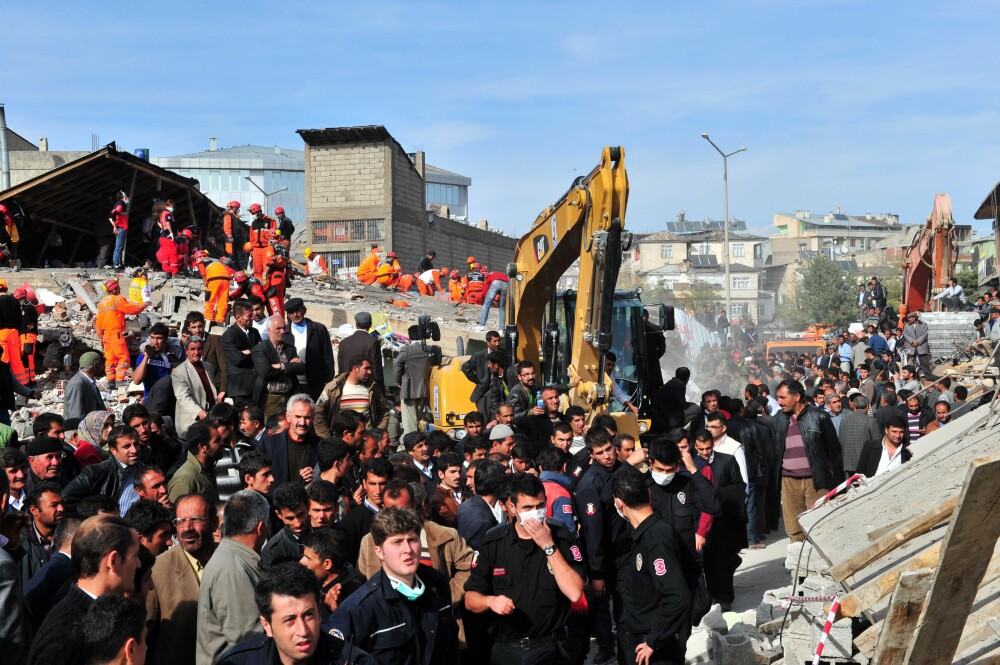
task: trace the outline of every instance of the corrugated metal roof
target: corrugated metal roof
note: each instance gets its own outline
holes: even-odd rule
[[[380,125],[316,129],[304,129],[296,130],[306,144],[311,146],[364,141],[375,141],[389,139],[395,140],[385,127]]]

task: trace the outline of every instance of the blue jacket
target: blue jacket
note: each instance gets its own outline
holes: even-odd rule
[[[549,505],[551,514],[549,518],[567,528],[571,534],[577,534],[577,522],[573,506],[572,495],[558,496]],[[569,492],[571,487],[571,479],[566,476],[550,471],[542,471],[539,476],[543,484],[554,483]],[[547,489],[546,496],[550,495]]]
[[[408,601],[394,589],[384,571],[379,571],[364,585],[345,600],[323,625],[324,630],[341,639],[353,639],[356,645],[371,655],[379,665],[457,665],[459,661],[457,625],[452,608],[451,593],[448,579],[428,566],[421,564],[415,574],[425,585],[425,592],[416,601]],[[417,630],[422,632],[421,640],[417,639]],[[422,653],[418,643],[424,643]]]
[[[215,665],[280,665],[281,661],[273,639],[266,636],[258,636],[236,644],[221,655]],[[377,665],[376,661],[369,655],[354,645],[349,645],[335,636],[321,632],[319,645],[310,662],[316,665]]]

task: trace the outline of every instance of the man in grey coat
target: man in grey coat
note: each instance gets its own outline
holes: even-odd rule
[[[861,451],[866,442],[881,437],[881,432],[877,422],[872,416],[868,415],[869,403],[868,399],[862,394],[855,393],[848,398],[849,410],[842,411],[838,433],[838,437],[841,443],[843,454],[843,466],[847,475],[851,475],[855,472]]]
[[[433,353],[434,347],[427,347],[425,342],[417,340],[417,326],[411,326],[409,331],[412,342],[398,354],[393,363],[393,373],[396,384],[400,386],[400,391],[403,434],[418,430],[419,413],[427,401],[429,394],[429,378],[434,359]]]
[[[69,380],[65,387],[63,413],[65,419],[78,418],[84,418],[92,412],[107,410],[104,401],[96,382],[96,378],[102,361],[100,353],[90,351],[81,355],[79,362],[81,370]]]
[[[916,362],[922,370],[922,378],[933,378],[933,374],[930,368],[930,350],[928,342],[928,325],[919,319],[918,312],[914,311],[906,314],[906,323],[903,329],[903,337],[907,352],[916,354]]]
[[[269,534],[268,522],[270,509],[266,497],[254,491],[245,490],[236,493],[227,501],[223,515],[223,538],[203,571],[198,602],[198,625],[196,655],[196,665],[212,665],[224,651],[238,643],[263,633],[253,591],[262,573],[259,555]]]

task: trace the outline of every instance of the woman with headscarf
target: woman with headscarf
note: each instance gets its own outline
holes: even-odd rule
[[[80,424],[77,431],[80,444],[89,444],[101,454],[102,458],[106,459],[109,453],[106,447],[107,443],[107,436],[115,422],[115,414],[110,411],[94,411],[87,415]]]

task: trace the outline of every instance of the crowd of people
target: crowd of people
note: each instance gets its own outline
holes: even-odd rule
[[[229,300],[208,294],[205,312],[189,312],[176,338],[165,324],[152,325],[134,361],[124,341],[125,317],[149,308],[148,287],[138,276],[126,291],[109,280],[95,322],[104,350],[81,355],[78,372],[65,384],[64,414],[39,413],[29,438],[0,446],[0,654],[12,665],[134,663],[380,663],[583,663],[596,643],[595,663],[683,663],[687,638],[713,602],[730,609],[741,550],[762,548],[769,537],[805,538],[797,516],[851,474],[889,474],[909,459],[911,446],[972,408],[966,387],[929,372],[926,325],[911,311],[899,337],[875,320],[862,332],[838,336],[823,353],[710,353],[696,370],[704,391],[698,404],[687,400],[692,371],[684,366],[651,394],[652,431],[640,441],[608,413],[596,414],[569,402],[566,386],[536,384],[540,368],[525,360],[512,365],[497,331],[486,332],[487,347],[461,366],[474,407],[451,434],[422,426],[430,368],[438,360],[416,325],[388,369],[369,312],[355,315],[355,331],[333,346],[328,328],[308,318],[304,301],[294,296],[272,307],[251,292],[235,295],[231,324],[220,335],[208,334],[207,323],[229,321]],[[131,399],[119,418],[105,401],[112,395],[103,383],[125,388]],[[0,313],[37,311],[31,301],[0,293]],[[7,379],[30,393],[21,367]],[[503,293],[492,281],[483,302]],[[613,378],[616,358],[609,353],[605,370]],[[625,398],[617,408],[639,411]],[[0,343],[22,338],[0,332]]]

